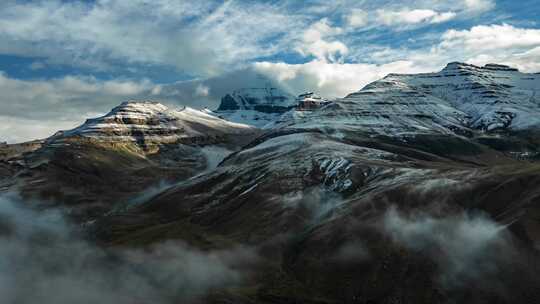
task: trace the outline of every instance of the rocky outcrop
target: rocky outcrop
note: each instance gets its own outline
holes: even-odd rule
[[[304,93],[295,98],[290,95],[273,88],[266,88],[264,89],[244,89],[238,90],[231,94],[228,94],[222,98],[221,103],[217,111],[211,113],[217,116],[232,121],[246,124],[266,129],[274,128],[290,120],[290,116],[294,116],[297,111],[313,111],[321,108],[331,103],[329,100],[323,98],[312,92]]]
[[[325,99],[318,95],[313,92],[308,92],[299,95],[296,100],[297,103],[296,110],[301,111],[312,111],[323,107],[331,103],[329,102],[332,102],[326,99]]]
[[[33,141],[15,144],[0,143],[0,160],[7,160],[19,157],[26,153],[32,152],[38,149],[45,143],[41,140],[35,140]]]

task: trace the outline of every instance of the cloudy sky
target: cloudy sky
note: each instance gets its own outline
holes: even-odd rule
[[[118,0],[1,0],[0,5],[0,141],[16,142],[48,136],[56,130],[70,128],[79,124],[86,118],[102,114],[122,101],[134,98],[147,98],[160,100],[171,105],[188,105],[198,108],[214,106],[221,95],[235,88],[271,83],[295,94],[308,90],[316,91],[327,97],[341,97],[391,72],[409,73],[441,70],[449,61],[462,61],[481,65],[492,62],[513,65],[526,72],[540,72],[540,0],[334,0],[295,1],[291,0],[256,1]]]

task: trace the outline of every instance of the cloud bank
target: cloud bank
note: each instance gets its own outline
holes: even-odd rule
[[[212,290],[240,284],[246,277],[248,265],[256,260],[256,256],[251,250],[244,248],[204,252],[178,242],[170,242],[157,245],[149,250],[103,249],[84,240],[73,227],[63,219],[59,212],[51,211],[34,211],[28,207],[29,202],[24,202],[15,197],[3,195],[0,198],[0,293],[5,303],[34,303],[38,301],[45,304],[96,303],[190,303],[208,295]]]
[[[445,217],[437,217],[421,213],[406,215],[392,208],[387,211],[383,219],[382,229],[398,244],[412,250],[425,253],[437,263],[440,271],[439,281],[447,288],[457,288],[465,286],[471,282],[487,282],[493,278],[504,264],[506,259],[512,259],[513,249],[508,233],[504,227],[481,215],[472,215],[464,213]]]

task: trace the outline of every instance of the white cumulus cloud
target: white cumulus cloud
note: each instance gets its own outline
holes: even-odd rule
[[[426,71],[426,68],[414,66],[413,62],[405,61],[397,61],[382,65],[372,64],[349,64],[331,63],[321,60],[315,60],[304,64],[295,64],[264,62],[259,62],[254,65],[256,70],[270,78],[275,80],[289,91],[296,93],[300,93],[304,90],[313,90],[319,92],[323,95],[329,97],[343,97],[348,94],[359,90],[368,83],[379,79],[390,73],[398,72],[407,73]]]
[[[526,72],[539,72],[540,63],[540,55],[538,50],[540,47],[540,29],[526,28],[520,28],[506,24],[496,25],[485,25],[475,26],[468,30],[449,30],[443,34],[441,42],[433,51],[437,55],[447,58],[458,58],[461,60],[480,65],[490,63],[500,63],[514,66]]]
[[[342,29],[338,27],[332,27],[327,19],[324,18],[310,26],[304,33],[302,37],[302,40],[296,49],[299,53],[306,57],[311,55],[320,60],[323,60],[331,62],[335,62],[340,60],[348,53],[348,49],[346,45],[338,40],[327,41],[333,37],[342,33]]]
[[[202,84],[200,84],[196,87],[195,92],[195,96],[205,97],[209,95],[209,87]]]
[[[448,30],[443,36],[443,41],[441,46],[447,48],[455,48],[464,47],[469,50],[487,50],[528,47],[540,45],[540,30],[536,29],[517,28],[511,25],[505,24],[500,25],[482,25],[473,27],[469,30]]]

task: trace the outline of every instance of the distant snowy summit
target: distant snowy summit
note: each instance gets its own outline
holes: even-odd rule
[[[230,94],[225,95],[221,100],[221,103],[217,111],[251,110],[266,113],[283,113],[296,106],[295,97],[277,88],[269,88],[245,88],[237,90]]]
[[[187,107],[173,110],[158,102],[148,101],[127,101],[114,108],[107,114],[101,117],[90,119],[80,126],[71,130],[59,132],[52,138],[56,140],[76,137],[96,140],[104,142],[133,142],[141,144],[159,144],[180,142],[181,143],[198,143],[203,144],[215,141],[227,135],[240,135],[252,132],[254,127],[227,121],[201,111]]]
[[[221,118],[234,122],[251,125],[259,128],[263,128],[270,123],[276,120],[284,113],[295,107],[295,97],[279,89],[270,87],[264,88],[247,88],[239,89],[222,97],[220,105],[214,114]]]
[[[312,110],[330,101],[320,97],[312,92],[309,92],[296,97],[277,88],[269,87],[264,88],[247,88],[239,89],[223,97],[217,110],[213,114],[230,121],[246,124],[262,128],[267,128],[272,126],[285,113],[295,110]]]

